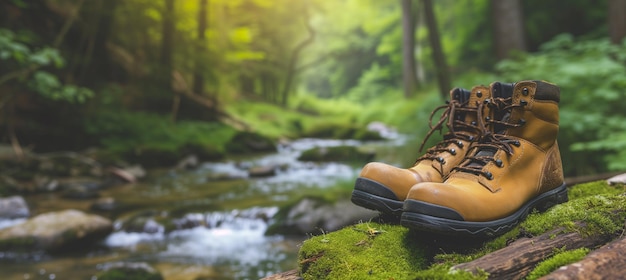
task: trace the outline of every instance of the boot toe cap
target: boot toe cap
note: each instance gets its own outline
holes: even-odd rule
[[[404,210],[436,217],[462,221],[466,220],[461,209],[457,209],[461,204],[457,202],[464,199],[458,194],[460,193],[454,191],[455,188],[443,183],[419,183],[412,187],[409,192],[405,201]]]

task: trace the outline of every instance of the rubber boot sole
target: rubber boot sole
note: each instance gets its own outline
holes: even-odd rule
[[[387,214],[391,214],[399,217],[401,215],[403,206],[403,201],[398,200],[393,192],[385,186],[375,181],[365,178],[357,178],[355,184],[351,199],[352,202],[357,205],[365,208],[378,211]]]
[[[567,189],[565,183],[559,187],[544,193],[534,198],[525,204],[517,211],[511,215],[497,220],[484,222],[474,222],[443,218],[429,215],[422,213],[435,213],[438,211],[446,212],[453,211],[451,209],[416,200],[410,199],[405,201],[401,218],[401,224],[406,227],[413,229],[438,233],[448,235],[460,235],[478,237],[493,237],[498,236],[507,232],[523,221],[532,210],[536,209],[542,212],[557,204],[563,203],[568,201]]]

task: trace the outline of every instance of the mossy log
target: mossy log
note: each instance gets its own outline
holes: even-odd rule
[[[568,190],[570,202],[557,205],[544,212],[533,212],[519,226],[503,235],[489,240],[473,240],[469,238],[447,237],[409,230],[399,225],[386,223],[366,222],[310,238],[302,244],[299,254],[300,269],[275,275],[268,279],[383,279],[524,279],[534,279],[548,275],[546,279],[622,279],[621,268],[625,264],[626,240],[623,236],[626,216],[626,185],[610,186],[604,181],[575,185]],[[620,239],[605,246],[615,238]],[[589,275],[581,274],[583,268]],[[378,234],[367,235],[372,231]]]
[[[474,272],[479,272],[480,270],[489,273],[489,279],[522,279],[540,262],[553,255],[556,251],[564,249],[570,250],[584,247],[591,248],[604,244],[610,240],[612,236],[605,234],[586,235],[578,232],[573,232],[563,233],[563,228],[553,230],[532,238],[520,238],[510,244],[506,247],[488,254],[473,261],[454,266],[453,269],[459,269]],[[578,223],[577,228],[583,228],[587,226]]]
[[[582,260],[578,262],[564,266],[546,276],[540,279],[545,280],[576,279],[620,279],[624,277],[624,268],[626,265],[626,237],[622,237],[592,252]]]

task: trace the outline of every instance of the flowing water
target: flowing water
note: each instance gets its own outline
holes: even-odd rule
[[[109,214],[111,219],[115,221],[115,230],[100,244],[83,252],[49,254],[43,253],[16,254],[0,253],[0,269],[3,279],[95,279],[94,275],[109,264],[121,261],[128,262],[146,262],[161,272],[166,279],[256,279],[297,267],[296,259],[299,245],[307,236],[268,236],[264,234],[272,217],[278,212],[278,205],[303,194],[313,194],[341,186],[348,192],[362,165],[333,162],[320,163],[302,162],[296,159],[304,149],[323,146],[356,145],[377,151],[376,159],[398,165],[405,163],[407,154],[399,151],[405,142],[403,136],[391,140],[365,143],[349,140],[301,139],[279,147],[278,153],[232,159],[226,161],[206,163],[191,171],[171,170],[151,171],[148,177],[139,183],[112,187],[101,191],[102,196],[115,198],[123,210]],[[64,199],[56,194],[40,194],[25,196],[34,214],[71,208],[87,211],[93,201],[80,201]],[[149,232],[127,232],[122,228],[123,220],[147,214],[152,217],[168,217],[201,225],[184,229],[169,231],[159,224],[152,222]],[[249,178],[247,169],[256,166],[267,166],[278,167],[275,176],[260,178]],[[21,220],[11,221],[0,221],[0,227],[6,227]]]

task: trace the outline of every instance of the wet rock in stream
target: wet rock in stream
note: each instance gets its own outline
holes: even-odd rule
[[[328,232],[337,230],[360,221],[366,221],[374,219],[380,216],[378,212],[359,207],[355,205],[347,199],[337,201],[333,203],[330,203],[318,198],[305,198],[289,207],[285,207],[275,216],[266,233],[267,235],[278,234],[297,235],[312,234],[316,235],[324,232]]]
[[[318,147],[303,151],[297,160],[306,161],[345,161],[366,162],[372,160],[376,153],[369,151],[363,151],[356,147],[352,146],[337,146],[335,147]]]
[[[276,168],[273,166],[255,166],[257,167],[253,167],[248,170],[248,173],[250,177],[268,177],[276,175]]]
[[[23,197],[19,196],[10,196],[12,197],[0,198],[0,219],[9,219],[24,218],[29,216],[30,212],[27,204]]]
[[[6,251],[10,251],[14,250],[18,251],[41,250],[53,251],[65,248],[80,248],[87,244],[93,244],[111,233],[113,229],[111,221],[103,217],[71,209],[62,211],[45,213],[31,218],[22,223],[11,226],[0,230],[0,250]]]

